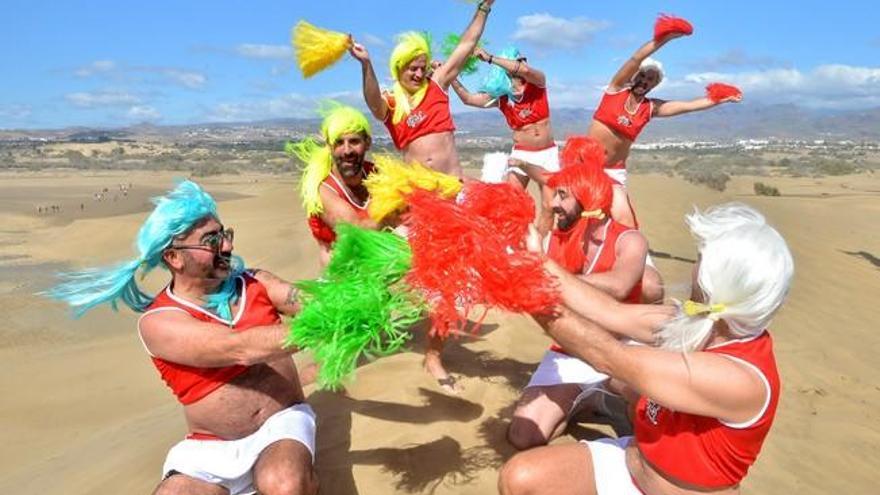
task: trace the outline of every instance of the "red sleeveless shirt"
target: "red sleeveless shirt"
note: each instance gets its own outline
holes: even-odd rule
[[[237,312],[231,321],[223,319],[192,303],[175,296],[169,286],[158,294],[141,318],[149,314],[164,311],[183,311],[198,320],[232,328],[236,333],[253,327],[277,324],[282,320],[270,299],[264,286],[248,272],[239,277],[240,303]],[[153,362],[165,382],[183,405],[193,404],[246,371],[249,366],[239,365],[211,368],[202,368],[175,363],[155,356],[151,356]]]
[[[746,475],[750,466],[755,462],[774,419],[780,394],[780,382],[770,334],[766,331],[754,338],[737,340],[706,349],[704,351],[727,356],[744,364],[759,373],[767,388],[768,397],[761,412],[749,422],[736,425],[726,424],[715,418],[694,415],[670,410],[646,397],[641,397],[637,403],[634,424],[637,445],[644,457],[663,474],[684,482],[709,489],[716,489],[737,485]]]
[[[630,88],[614,92],[605,91],[593,118],[604,124],[623,137],[634,142],[652,117],[654,105],[653,100],[646,98],[642,100],[634,113],[629,113],[625,108],[625,104],[631,92]]]
[[[505,117],[510,129],[517,130],[527,125],[542,121],[549,118],[550,114],[546,88],[542,87],[526,82],[524,92],[521,100],[517,102],[511,99],[506,95],[499,97],[498,102],[498,106],[500,110]]]
[[[327,187],[334,191],[337,195],[346,201],[357,215],[362,218],[367,218],[368,214],[367,210],[369,203],[369,197],[364,205],[360,205],[351,197],[343,183],[332,174],[331,174],[322,182],[321,187]],[[332,244],[336,239],[336,234],[332,227],[328,224],[318,215],[313,215],[308,217],[308,224],[314,238],[321,243]],[[374,163],[365,161],[363,165],[364,176],[367,177],[374,171]]]
[[[631,231],[639,231],[636,229],[628,227],[613,220],[609,219],[604,227],[604,238],[589,266],[587,266],[587,256],[583,249],[579,250],[581,257],[578,268],[571,272],[576,275],[607,272],[613,269],[616,262],[616,245],[621,236]],[[571,235],[576,229],[572,228],[567,233],[556,229],[551,233],[548,256],[555,261],[560,264],[564,243],[577,241],[571,239],[565,234]],[[636,304],[640,302],[641,296],[641,280],[639,280],[624,299],[623,302]],[[566,353],[558,344],[553,343],[550,349],[556,352]],[[578,242],[584,243],[582,239]]]
[[[397,124],[393,124],[394,102],[393,97],[387,94],[386,99],[390,108],[385,117],[384,123],[397,149],[402,150],[417,139],[426,135],[443,132],[451,132],[455,130],[451,114],[448,94],[435,82],[429,78],[425,95],[421,102]]]

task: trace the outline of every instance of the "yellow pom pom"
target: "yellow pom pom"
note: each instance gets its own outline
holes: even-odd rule
[[[301,19],[292,30],[292,42],[299,67],[304,77],[308,78],[338,61],[352,45],[350,35],[319,28]]]
[[[458,178],[429,169],[417,163],[407,164],[397,159],[387,155],[374,156],[376,170],[366,179],[364,183],[370,193],[370,203],[367,211],[372,219],[380,221],[390,214],[405,208],[405,196],[417,189],[435,192],[443,198],[452,198],[461,190],[462,185]]]

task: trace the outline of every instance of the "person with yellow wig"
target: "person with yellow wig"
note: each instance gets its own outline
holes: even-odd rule
[[[385,124],[396,147],[403,152],[405,160],[420,163],[435,170],[460,177],[462,172],[454,141],[454,125],[451,114],[447,90],[460,72],[479,41],[494,0],[481,0],[471,22],[462,35],[459,43],[444,63],[431,72],[431,52],[430,41],[424,33],[408,32],[401,34],[390,58],[390,72],[394,83],[390,92],[382,94],[367,49],[359,43],[353,43],[350,52],[362,65],[364,98],[373,115]]]
[[[371,127],[365,115],[354,108],[331,100],[321,106],[319,113],[324,117],[321,127],[322,143],[310,138],[288,145],[287,151],[305,163],[300,184],[300,192],[308,218],[309,227],[320,247],[320,261],[323,266],[329,261],[332,244],[336,238],[335,226],[340,223],[347,223],[370,229],[377,229],[381,225],[368,216],[369,193],[363,181],[374,169],[374,164],[366,160],[366,154],[371,145]]]

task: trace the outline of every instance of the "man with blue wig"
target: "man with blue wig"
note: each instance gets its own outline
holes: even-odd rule
[[[115,307],[120,300],[139,314],[138,333],[162,378],[182,404],[189,434],[168,452],[157,494],[195,493],[202,494],[286,493],[309,494],[318,492],[313,463],[315,448],[315,415],[305,398],[291,354],[296,349],[283,347],[287,329],[280,317],[298,311],[294,286],[263,270],[245,269],[243,259],[233,255],[233,231],[221,224],[214,199],[193,181],[182,181],[169,193],[153,200],[156,206],[137,234],[138,257],[114,267],[90,269],[62,275],[66,280],[46,293],[73,306],[78,316],[105,302]],[[171,273],[171,282],[155,297],[142,292],[135,280],[160,265]]]

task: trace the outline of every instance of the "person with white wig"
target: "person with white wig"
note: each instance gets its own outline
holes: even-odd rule
[[[648,94],[664,80],[663,64],[650,57],[669,41],[687,34],[679,31],[672,31],[643,45],[620,67],[607,86],[589,127],[588,135],[598,140],[606,150],[605,171],[615,182],[612,217],[623,225],[638,228],[639,224],[626,189],[627,175],[626,164],[632,145],[644,128],[653,117],[670,117],[711,108],[723,103],[741,101],[742,95],[731,96],[715,101],[707,96],[687,101],[677,101],[649,98]],[[646,302],[655,302],[663,299],[662,282],[649,256],[643,284],[643,297]]]
[[[585,283],[549,259],[544,266],[559,279],[564,307],[544,322],[549,335],[572,353],[613,378],[617,389],[633,406],[634,436],[536,448],[516,455],[501,469],[499,487],[501,494],[629,494],[634,495],[737,494],[740,484],[757,457],[774,420],[780,392],[780,381],[768,326],[787,295],[794,275],[794,261],[784,238],[755,210],[743,204],[731,203],[690,214],[685,218],[698,243],[699,258],[694,268],[691,299],[678,305],[625,305]],[[629,346],[616,337],[655,338],[656,346]],[[540,252],[539,236],[534,231],[527,241],[531,250]]]

